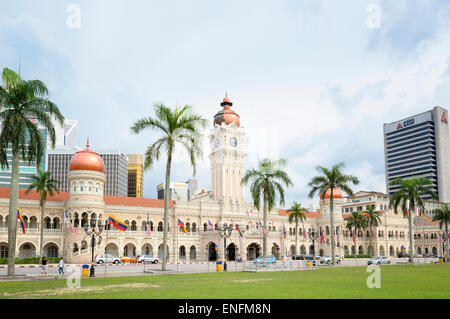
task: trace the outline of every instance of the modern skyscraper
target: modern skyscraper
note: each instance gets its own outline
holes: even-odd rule
[[[55,129],[55,148],[67,145],[72,145],[72,143],[76,143],[77,121],[65,119],[63,126],[60,126],[54,118],[52,121]],[[37,172],[36,162],[29,163],[24,161],[20,161],[19,174],[19,188],[27,188],[32,182],[32,176],[36,176]],[[50,137],[46,129],[38,123],[38,127],[45,141],[43,153],[39,168],[42,172],[48,169],[48,153],[51,149],[51,144]],[[12,156],[12,149],[7,149],[9,168],[0,169],[0,187],[10,187],[11,180]],[[37,123],[36,118],[30,118],[30,122]]]
[[[128,159],[124,154],[117,150],[95,150],[104,161],[104,172],[107,178],[105,185],[104,191],[104,195],[122,196],[126,197],[128,192]],[[70,161],[75,153],[82,149],[77,146],[67,146],[65,147],[58,147],[53,150],[49,150],[48,155],[48,171],[52,172],[52,177],[60,181],[61,180],[60,191],[67,192],[69,191],[69,184],[68,177]]]
[[[143,154],[126,154],[128,161],[128,197],[142,197],[143,191]]]
[[[388,194],[393,194],[399,187],[389,185],[391,181],[397,178],[402,178],[425,177],[431,180],[433,185],[429,188],[437,193],[441,202],[450,202],[450,144],[448,122],[448,111],[440,107],[436,106],[432,110],[425,112],[394,122],[384,124],[385,171],[386,177],[386,188]],[[428,195],[424,199],[431,199]]]

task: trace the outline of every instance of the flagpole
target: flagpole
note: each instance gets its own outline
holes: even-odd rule
[[[177,262],[177,271],[178,273],[178,269],[179,255],[178,240],[178,234],[179,230],[177,226],[176,237],[176,244],[177,248],[176,246]],[[182,227],[180,226],[179,226],[180,228]]]
[[[66,251],[65,246],[65,238],[66,226],[66,222],[64,222],[63,231],[63,260],[66,256],[65,255]],[[66,212],[64,209],[64,219],[65,221]]]

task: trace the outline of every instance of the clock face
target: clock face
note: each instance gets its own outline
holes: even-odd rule
[[[230,145],[234,147],[236,147],[238,143],[237,138],[235,137],[231,137],[229,141],[230,141]]]
[[[219,147],[220,141],[220,139],[218,138],[215,140],[215,144],[214,144],[216,148]]]

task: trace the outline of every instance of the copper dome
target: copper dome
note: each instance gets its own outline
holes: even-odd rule
[[[88,170],[95,171],[103,173],[104,171],[104,163],[102,159],[98,153],[89,150],[89,137],[87,140],[86,149],[75,153],[70,162],[70,171],[79,170]]]
[[[341,190],[337,187],[336,186],[333,190],[333,198],[342,198],[342,194]],[[323,199],[329,199],[331,196],[331,192],[330,188],[325,192],[325,196],[324,196],[321,194],[320,198]]]
[[[239,127],[240,125],[240,117],[237,113],[230,109],[233,103],[229,99],[226,94],[225,98],[224,98],[222,103],[220,104],[223,108],[223,110],[219,111],[214,117],[214,124],[222,125],[221,124],[221,123],[225,123],[227,125],[234,123]]]

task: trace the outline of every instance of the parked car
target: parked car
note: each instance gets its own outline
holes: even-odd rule
[[[150,255],[141,255],[143,256],[138,257],[138,262],[140,263],[144,262],[147,263],[151,263],[155,264],[159,263],[159,259]]]
[[[133,257],[124,256],[119,259],[124,263],[136,263],[136,259],[137,258]]]
[[[398,258],[405,258],[410,257],[410,255],[406,253],[402,252],[401,251],[398,255]]]
[[[260,257],[256,258],[254,261],[255,264],[264,264],[262,263],[269,264],[275,264],[276,262],[276,258],[272,255],[266,255],[266,258]]]
[[[332,260],[332,256],[331,254],[327,254],[319,259],[320,264],[327,264],[327,265],[331,264]],[[335,256],[335,260],[336,264],[340,264],[341,260],[340,256],[337,253]]]
[[[109,263],[118,264],[122,261],[117,257],[107,254],[100,254],[98,255],[97,255],[95,260],[97,264]]]
[[[375,265],[386,264],[390,264],[390,260],[386,257],[382,256],[376,256],[368,261],[368,265],[375,264]]]

